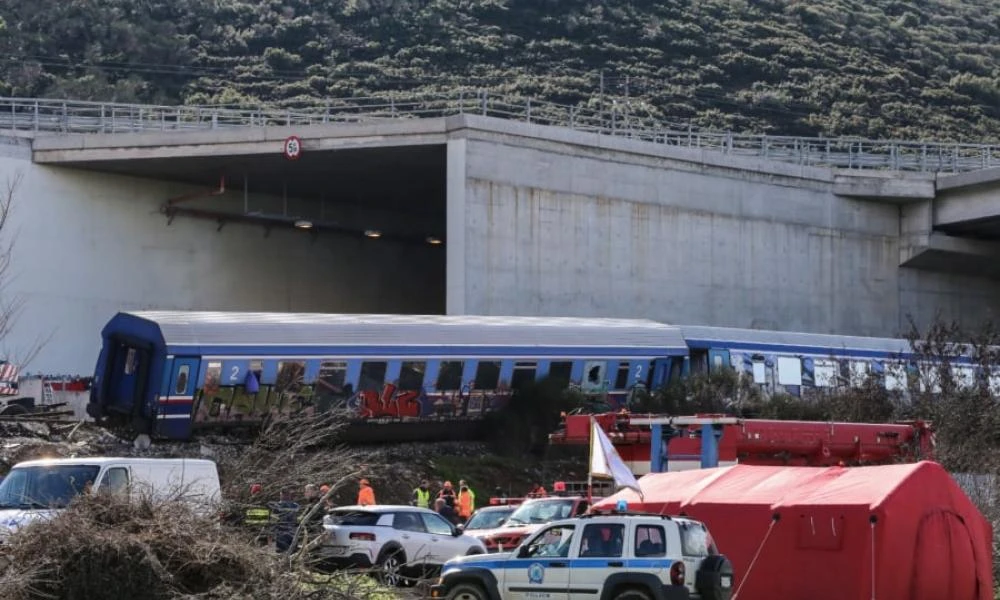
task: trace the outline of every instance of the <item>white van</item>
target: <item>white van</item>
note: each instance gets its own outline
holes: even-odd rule
[[[198,459],[160,459],[112,457],[92,457],[88,458],[50,459],[29,461],[16,464],[0,484],[0,538],[5,537],[29,522],[52,515],[67,506],[73,498],[82,493],[127,493],[133,497],[147,496],[157,500],[180,499],[191,504],[196,511],[207,514],[220,499],[220,484],[216,464],[210,460]]]

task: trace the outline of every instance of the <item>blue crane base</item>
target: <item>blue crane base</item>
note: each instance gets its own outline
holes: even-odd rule
[[[651,473],[667,472],[669,464],[669,440],[680,434],[675,428],[668,425],[665,432],[663,424],[651,424]],[[723,432],[721,425],[705,424],[701,426],[701,468],[713,468],[718,466],[719,461],[718,444]]]

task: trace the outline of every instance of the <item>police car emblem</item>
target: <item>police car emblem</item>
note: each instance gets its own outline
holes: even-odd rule
[[[540,584],[543,583],[544,575],[544,568],[542,564],[538,563],[532,563],[528,569],[528,577],[530,583],[536,583]]]

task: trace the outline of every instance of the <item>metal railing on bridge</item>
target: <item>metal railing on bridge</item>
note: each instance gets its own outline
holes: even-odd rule
[[[449,94],[361,97],[327,100],[324,105],[252,109],[227,106],[197,105],[166,106],[24,98],[0,98],[0,130],[53,133],[115,133],[159,131],[196,131],[273,126],[300,126],[328,123],[364,122],[474,114],[640,140],[659,144],[804,165],[851,169],[919,171],[924,172],[962,172],[1000,166],[1000,146],[980,144],[758,135],[705,130],[678,123],[668,123],[650,116],[640,102],[604,101],[605,108],[588,105],[572,106],[480,91]]]

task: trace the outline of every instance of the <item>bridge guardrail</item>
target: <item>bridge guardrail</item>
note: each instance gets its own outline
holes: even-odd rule
[[[26,98],[0,98],[0,130],[64,134],[75,133],[116,133],[154,131],[195,131],[272,126],[303,126],[324,123],[361,122],[474,114],[543,125],[549,125],[679,147],[699,149],[810,166],[866,170],[890,170],[932,172],[962,172],[1000,166],[1000,145],[759,135],[705,130],[678,123],[667,123],[657,119],[639,102],[607,101],[602,108],[596,99],[588,105],[572,106],[514,96],[499,96],[482,91],[464,91],[453,94],[430,94],[398,100],[391,96],[330,99],[322,106],[289,106],[285,108],[251,109],[219,105],[164,106]]]

